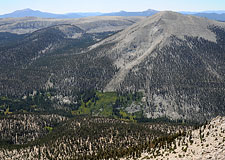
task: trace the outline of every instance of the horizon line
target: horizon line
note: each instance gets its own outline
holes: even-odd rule
[[[49,13],[56,14],[61,14],[66,15],[64,14],[79,13],[100,13],[105,14],[109,13],[124,12],[142,12],[150,10],[155,11],[161,12],[162,11],[166,11],[181,12],[199,13],[204,12],[212,12],[210,13],[224,11],[225,13],[225,9],[223,10],[201,10],[197,11],[185,10],[179,10],[181,11],[173,10],[162,10],[150,9],[138,11],[137,10],[135,11],[124,10],[116,11],[109,12],[93,11],[82,11],[66,12],[62,13],[50,12],[38,9],[26,8],[23,9],[20,9],[5,13],[0,13],[0,15],[3,15],[12,13],[18,11],[28,10],[37,11]]]

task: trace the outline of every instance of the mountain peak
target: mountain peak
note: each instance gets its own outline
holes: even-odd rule
[[[28,8],[24,9],[20,11],[34,11],[32,9]]]
[[[163,11],[159,12],[152,16],[155,18],[159,18],[157,19],[168,21],[166,22],[175,21],[182,21],[180,20],[184,19],[188,20],[188,16],[182,14],[177,12],[171,11]],[[192,17],[193,19],[193,16]]]
[[[139,41],[148,41],[145,39],[149,39],[150,42],[154,42],[155,37],[163,37],[164,40],[172,36],[175,36],[183,40],[185,36],[196,37],[202,38],[213,42],[216,42],[216,35],[207,27],[215,25],[225,26],[224,25],[224,24],[219,22],[213,21],[207,19],[194,16],[184,15],[176,12],[168,11],[162,11],[137,23],[121,32],[119,36],[112,37],[106,40],[108,41],[109,39],[113,39],[113,41],[120,41],[124,39],[126,39],[126,41],[134,41],[132,40]],[[140,42],[136,42],[134,43],[138,43]]]
[[[178,16],[182,16],[182,14],[177,12],[171,11],[163,11],[159,12],[155,15],[162,17],[169,17]]]
[[[155,28],[159,28],[164,31],[164,34],[169,36],[174,35],[182,39],[186,36],[197,37],[201,38],[200,37],[213,42],[216,42],[216,36],[209,28],[209,26],[217,25],[220,26],[225,26],[222,23],[214,21],[199,17],[195,16],[188,15],[184,15],[180,13],[169,11],[162,11],[148,18],[148,21],[144,22],[146,24],[144,25],[152,24],[156,24]]]
[[[114,62],[117,67],[122,69],[115,76],[109,84],[105,87],[105,91],[114,91],[120,89],[120,84],[124,81],[125,77],[129,72],[133,68],[141,63],[146,57],[150,55],[154,57],[154,54],[151,54],[158,48],[162,48],[171,44],[171,37],[175,37],[181,40],[186,40],[185,37],[195,37],[202,38],[209,41],[217,43],[216,34],[209,29],[210,26],[218,26],[223,24],[215,21],[211,21],[206,19],[193,16],[189,16],[174,12],[168,11],[164,11],[158,13],[139,22],[131,26],[119,33],[100,42],[100,43],[93,46],[90,48],[94,48],[102,44],[107,43],[116,43],[116,45],[110,52],[113,54],[117,53],[118,59]]]
[[[13,13],[15,13],[18,12],[16,13],[21,12],[35,12],[35,11],[29,8],[25,8],[27,9],[18,10]]]
[[[144,12],[155,12],[156,13],[160,11],[158,11],[153,9],[149,9]]]

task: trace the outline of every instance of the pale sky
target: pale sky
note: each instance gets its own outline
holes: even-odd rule
[[[225,0],[0,0],[0,14],[3,14],[13,12],[13,11],[28,8],[35,10],[38,10],[46,12],[57,13],[85,12],[115,12],[123,10],[128,11],[143,11],[149,9],[153,9],[161,11],[163,10],[182,11],[195,11],[218,10],[225,10]]]

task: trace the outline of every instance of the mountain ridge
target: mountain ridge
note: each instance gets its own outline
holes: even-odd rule
[[[52,13],[42,12],[38,10],[34,10],[27,8],[28,9],[18,10],[11,13],[0,15],[0,18],[19,17],[30,17],[49,18],[66,19],[73,18],[77,18],[95,16],[126,16],[142,16],[146,17],[147,16],[151,16],[161,11],[159,11],[151,9],[145,10],[147,11],[142,11],[130,12],[124,11],[108,13],[94,12],[80,12],[61,14],[56,14]],[[209,19],[221,21],[225,21],[225,15],[224,17],[225,11],[221,10],[219,11],[206,11],[196,12],[182,11],[178,12],[184,14],[199,16],[200,17],[204,17]]]
[[[222,32],[225,27],[225,23],[209,20],[203,18],[192,16],[183,15],[178,13],[168,11],[164,11],[156,14],[146,19],[131,26],[119,33],[113,36],[108,38],[97,44],[93,45],[90,49],[101,47],[102,45],[116,43],[104,54],[112,59],[113,63],[119,71],[114,76],[106,86],[104,90],[108,92],[113,91],[122,90],[127,91],[144,90],[151,108],[154,110],[157,108],[163,109],[165,111],[155,111],[159,113],[153,115],[149,114],[149,117],[153,116],[166,114],[167,116],[174,115],[170,117],[180,117],[181,115],[176,111],[171,111],[184,105],[185,110],[197,113],[203,105],[199,104],[194,106],[186,100],[183,104],[175,102],[178,96],[175,92],[183,90],[182,88],[173,90],[175,89],[172,86],[176,87],[177,76],[186,79],[183,81],[189,81],[191,85],[198,86],[196,82],[201,83],[207,79],[206,81],[215,81],[220,85],[224,86],[223,81],[224,78],[223,71],[214,66],[207,56],[218,56],[224,59],[224,53],[221,51],[215,55],[213,55],[214,50],[207,51],[208,53],[202,54],[205,52],[195,44],[214,45],[220,51],[220,47],[217,30]],[[163,77],[159,79],[160,74],[156,72],[166,71]],[[176,63],[178,71],[173,73],[169,73],[173,70],[177,70],[172,66]],[[190,72],[194,67],[196,65],[196,75]],[[195,76],[201,75],[207,76],[203,79],[199,78]],[[224,63],[217,58],[216,59],[223,67]],[[176,51],[175,47],[181,49],[180,51]],[[160,93],[160,92],[169,94],[166,96]],[[186,52],[181,50],[186,47]],[[193,61],[188,62],[188,59],[193,59]],[[183,91],[185,96],[190,97]],[[167,89],[172,87],[173,91]],[[195,53],[200,51],[199,55]],[[188,72],[183,74],[184,70]],[[208,90],[209,96],[212,96]],[[174,52],[169,51],[175,49]],[[175,55],[179,52],[179,56]],[[209,88],[206,85],[205,89]],[[183,64],[180,62],[184,60]],[[158,67],[156,63],[160,64]],[[191,79],[196,78],[194,81]],[[158,83],[162,81],[160,85]],[[156,105],[156,108],[152,106]],[[177,105],[177,107],[171,107]],[[190,53],[189,55],[185,53]]]
[[[151,16],[159,12],[159,11],[154,10],[150,9],[148,9],[148,10],[140,12],[130,12],[124,11],[109,13],[103,14],[100,16]]]
[[[2,15],[0,15],[0,18],[4,18],[21,17],[31,17],[48,18],[79,18],[84,17],[80,15],[73,13],[75,14],[68,16],[70,15],[55,14],[46,12],[42,12],[38,10],[33,10],[28,8],[26,9],[20,10],[14,11],[14,12]]]
[[[72,19],[59,19],[39,18],[34,17],[16,18],[12,18],[0,19],[0,32],[7,32],[19,34],[24,34],[33,32],[40,29],[56,25],[63,24],[67,24],[76,25],[88,32],[96,33],[97,32],[117,31],[122,30],[128,26],[133,24],[138,21],[144,18],[145,17],[115,17],[103,16],[99,16],[97,17],[87,17]]]

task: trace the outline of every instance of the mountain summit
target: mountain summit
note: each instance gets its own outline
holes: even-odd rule
[[[187,16],[177,13],[168,11],[164,11],[156,14],[144,20],[133,25],[121,32],[91,47],[91,49],[101,47],[107,44],[114,44],[104,53],[112,60],[118,71],[106,86],[104,91],[118,91],[116,90],[129,91],[142,90],[145,92],[148,106],[145,111],[148,117],[153,117],[164,116],[173,118],[196,119],[204,115],[209,117],[219,113],[224,114],[225,95],[224,87],[225,73],[224,71],[225,67],[224,63],[225,57],[224,47],[225,23],[222,23],[193,16]],[[196,115],[193,117],[189,115]]]

